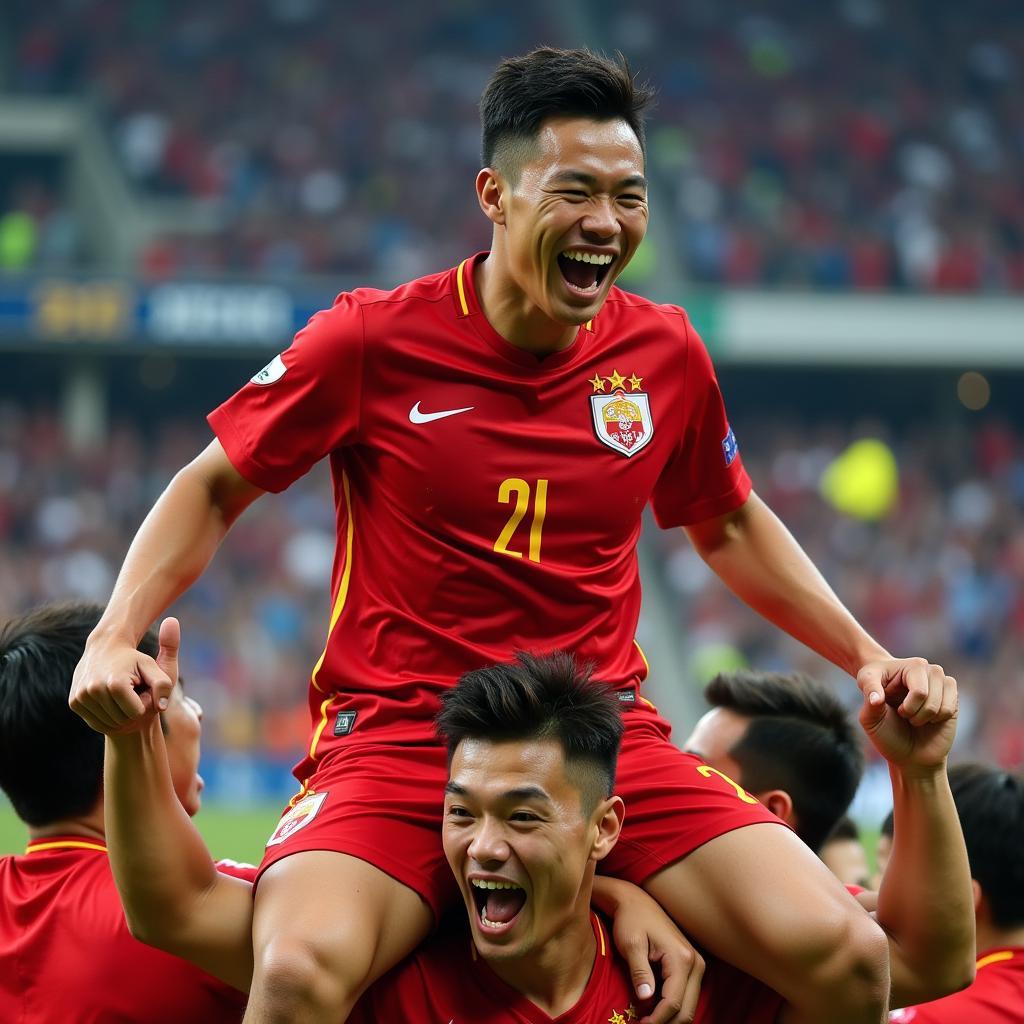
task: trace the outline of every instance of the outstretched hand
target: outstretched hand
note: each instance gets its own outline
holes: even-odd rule
[[[171,677],[158,661],[142,653],[129,643],[122,640],[90,640],[75,671],[68,704],[92,729],[107,735],[117,735],[136,731],[155,715],[167,707],[177,674]],[[173,659],[176,674],[177,644],[180,640],[176,619],[167,619],[161,627],[161,654],[163,650],[164,627],[170,622],[174,623],[174,637],[169,631],[168,640],[174,640]]]

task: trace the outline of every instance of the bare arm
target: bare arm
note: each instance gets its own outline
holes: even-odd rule
[[[891,1008],[929,1001],[966,987],[973,980],[975,955],[974,902],[967,852],[946,773],[946,760],[955,732],[955,719],[913,728],[890,707],[884,704],[881,708],[864,707],[860,721],[876,747],[889,763],[894,802],[893,849],[878,891],[876,918],[890,939],[891,987]],[[955,690],[955,681],[945,676],[944,685]]]
[[[151,622],[203,572],[232,523],[263,491],[244,480],[231,463],[217,440],[174,477],[143,523],[129,549],[105,613],[87,643],[85,653],[76,670],[70,698],[70,707],[101,733],[129,727],[145,715],[155,715],[159,702],[168,699],[172,682],[151,660],[134,648]]]
[[[842,603],[786,527],[756,494],[752,493],[745,504],[733,512],[685,528],[697,552],[734,593],[764,617],[856,678],[867,700],[876,705],[898,693],[900,697],[900,714],[918,725],[928,721],[949,719],[955,710],[943,701],[943,688],[931,686],[934,675],[924,658],[892,658],[860,625]]]
[[[202,839],[175,794],[159,719],[156,715],[134,732],[106,737],[104,785],[105,829],[111,866],[131,932],[137,939],[189,960],[237,988],[248,991],[252,973],[252,885],[246,881],[219,873]],[[177,676],[178,621],[169,618],[161,626],[161,651],[157,660],[162,670]]]

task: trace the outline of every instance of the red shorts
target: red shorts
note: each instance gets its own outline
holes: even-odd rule
[[[458,900],[458,891],[442,851],[440,829],[447,772],[446,752],[440,744],[394,744],[358,743],[330,745],[300,796],[284,814],[269,842],[257,876],[281,858],[303,851],[328,850],[353,855],[374,865],[423,896],[437,918]],[[626,729],[620,753],[615,791],[625,800],[626,816],[621,838],[600,869],[639,885],[655,873],[683,857],[712,838],[748,824],[780,820],[728,779],[670,743],[668,723],[645,707],[625,708]]]

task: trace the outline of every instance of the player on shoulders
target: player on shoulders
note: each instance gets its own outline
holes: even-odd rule
[[[878,1024],[888,991],[884,937],[826,870],[768,813],[671,745],[668,725],[639,693],[647,666],[634,638],[641,598],[635,546],[648,502],[663,527],[683,527],[709,565],[747,603],[854,675],[868,701],[895,700],[915,727],[950,717],[943,670],[920,659],[892,659],[854,620],[777,518],[751,491],[707,353],[683,310],[651,303],[613,287],[648,226],[643,113],[650,96],[623,64],[583,51],[541,50],[500,63],[481,100],[484,166],[475,181],[478,204],[492,225],[492,248],[454,269],[387,292],[359,289],[315,316],[290,347],[209,417],[218,439],[176,476],[139,531],[76,678],[72,706],[100,731],[128,729],[166,698],[168,679],[133,647],[142,630],[204,570],[230,524],[264,491],[280,491],[326,456],[335,481],[338,535],[327,643],[310,679],[312,734],[295,804],[268,845],[255,896],[255,970],[248,1021],[312,1021],[346,1013],[362,990],[426,936],[454,895],[433,831],[447,764],[430,726],[441,694],[472,667],[506,660],[514,649],[571,649],[618,691],[628,718],[618,777],[631,817],[604,867],[647,888],[701,944],[784,993],[802,1020]],[[338,917],[324,894],[358,902],[355,912]],[[766,909],[759,879],[771,876],[779,898]]]
[[[872,910],[889,938],[891,981],[890,1006],[899,1007],[962,989],[972,981],[974,965],[974,938],[970,876],[964,839],[950,787],[957,769],[947,770],[947,761],[955,735],[957,717],[915,728],[888,705],[864,705],[859,716],[862,730],[888,764],[893,788],[893,816],[900,828],[877,893],[866,892],[858,898]],[[832,692],[809,677],[743,670],[719,675],[708,684],[704,693],[712,707],[696,725],[684,746],[776,812],[816,853],[833,832],[853,797],[861,775],[863,756],[852,721]]]
[[[967,847],[972,881],[976,936],[977,975],[972,985],[965,990],[925,1004],[906,1008],[893,1014],[891,1021],[906,1024],[1020,1024],[1024,1019],[1024,817],[1024,776],[981,763],[962,763],[950,768],[949,780]],[[903,824],[895,819],[892,840],[893,856],[899,844]]]
[[[6,623],[0,630],[0,786],[30,833],[25,855],[0,857],[0,1020],[8,1022],[103,1024],[113,1020],[143,1024],[209,1024],[242,1020],[245,996],[183,960],[142,944],[129,934],[109,866],[104,825],[103,740],[67,709],[72,672],[103,609],[83,604],[46,606]],[[201,783],[198,772],[201,709],[175,684],[166,709],[153,724],[166,751],[164,769],[176,812],[188,817],[199,810]],[[138,648],[149,657],[157,656],[157,637],[146,631]],[[224,864],[219,868],[252,879],[256,869]]]

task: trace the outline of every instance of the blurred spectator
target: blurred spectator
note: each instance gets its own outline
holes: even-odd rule
[[[730,5],[593,0],[575,14],[607,48],[620,47],[661,90],[650,138],[651,167],[679,260],[691,280],[711,285],[804,287],[835,290],[897,288],[933,291],[1024,290],[1024,103],[1020,86],[1024,25],[1016,0],[966,6],[953,0],[913,0],[900,6],[871,0]],[[541,45],[579,45],[554,5],[528,0],[510,9],[470,7],[458,0],[416,5],[383,0],[358,12],[323,0],[284,0],[123,4],[103,0],[56,0],[48,5],[16,5],[2,17],[13,45],[8,87],[21,94],[90,94],[107,118],[113,145],[127,176],[145,193],[208,200],[218,230],[205,238],[160,238],[142,257],[142,268],[154,274],[225,269],[277,274],[355,272],[396,282],[452,264],[489,241],[470,194],[480,146],[476,102],[487,73],[501,56]]]

